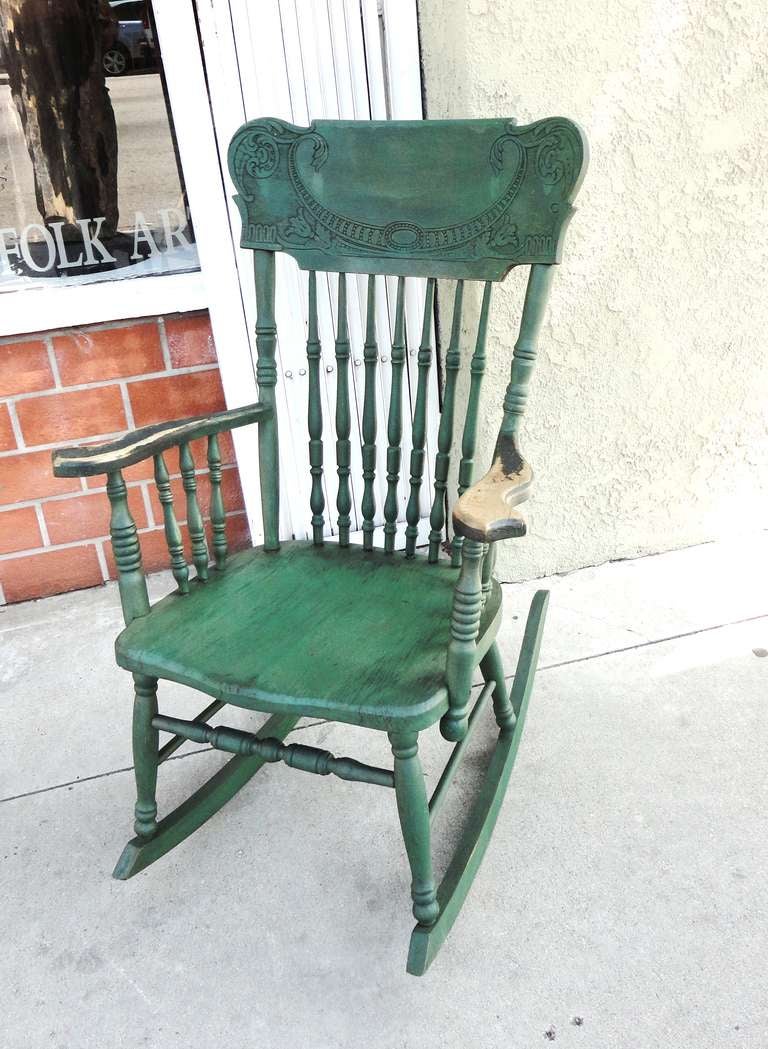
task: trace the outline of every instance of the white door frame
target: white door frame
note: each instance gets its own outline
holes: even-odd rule
[[[416,0],[295,0],[196,0],[205,65],[190,58],[200,52],[193,6],[169,0],[153,0],[183,170],[227,405],[235,408],[258,398],[254,364],[252,256],[238,247],[240,221],[224,159],[231,135],[248,118],[270,114],[304,124],[317,117],[422,119]],[[281,535],[304,534],[309,526],[309,471],[302,468],[306,452],[306,373],[293,360],[305,341],[306,277],[291,260],[278,256],[278,411],[287,424],[281,427]],[[258,481],[257,431],[255,426],[233,434],[252,538],[258,544],[263,536]],[[414,355],[419,342],[424,282],[409,282],[406,303],[409,348]],[[332,362],[333,331],[331,303],[336,277],[319,303],[324,352]],[[326,518],[335,518],[335,464],[327,457]],[[392,282],[385,295],[382,281],[380,348],[386,346],[390,335],[385,299],[395,301]],[[335,373],[325,387],[326,436],[330,433],[334,413]],[[381,364],[378,435],[385,430],[384,388],[388,389],[388,365]],[[350,286],[350,333],[362,332],[363,314],[355,309]],[[352,367],[351,391],[361,405],[361,370]],[[385,442],[378,440],[377,483],[383,485]],[[432,468],[425,469],[422,514],[427,513]],[[361,477],[360,450],[353,439],[353,475]],[[311,31],[318,49],[302,49],[299,37]],[[358,301],[364,309],[366,287],[358,280]],[[241,61],[249,40],[256,61]],[[401,512],[407,500],[407,475],[401,485]],[[407,447],[411,413],[405,412],[404,439]],[[437,383],[431,383],[430,396],[436,408]],[[435,435],[428,434],[428,452]],[[383,506],[383,488],[376,503]]]

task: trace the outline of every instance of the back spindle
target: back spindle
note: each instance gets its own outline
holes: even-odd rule
[[[323,488],[323,452],[322,435],[323,425],[320,383],[320,366],[321,346],[318,333],[316,271],[309,271],[308,335],[306,348],[309,378],[308,416],[310,473],[312,479],[311,486],[310,505],[312,512],[313,541],[315,545],[323,545],[324,519],[323,514],[325,503]]]
[[[491,282],[486,282],[484,291],[475,347],[470,367],[470,385],[462,439],[462,452],[458,474],[458,494],[459,498],[472,484],[474,479],[475,465],[474,459],[479,417],[479,400],[486,362],[485,349],[491,292],[492,286]],[[464,540],[462,536],[453,536],[451,548],[452,565],[457,568],[461,562],[461,551]]]
[[[428,560],[433,563],[438,561],[443,529],[445,522],[445,501],[453,428],[456,382],[460,361],[459,345],[463,296],[463,280],[459,280],[456,285],[450,342],[446,355],[446,375],[443,402],[438,433],[438,449],[435,461],[434,495],[430,517],[429,551]]]
[[[338,279],[338,300],[337,333],[335,344],[335,354],[337,366],[336,421],[337,442],[336,449],[338,483],[337,504],[339,545],[346,548],[349,544],[351,500],[350,481],[351,447],[350,437],[351,425],[349,395],[349,380],[348,371],[350,352],[348,331],[346,274],[340,273]]]
[[[189,593],[189,584],[188,579],[189,573],[184,551],[182,536],[174,511],[173,498],[167,467],[162,452],[154,455],[154,477],[163,511],[165,536],[171,562],[171,569],[181,594]]]
[[[384,508],[384,548],[386,554],[394,552],[398,508],[397,488],[399,479],[401,457],[402,419],[402,380],[405,355],[404,320],[404,295],[405,281],[404,277],[398,277],[396,311],[391,354],[391,383],[388,419],[387,478],[387,491]]]
[[[183,442],[179,447],[179,461],[183,487],[186,494],[187,522],[190,536],[192,551],[192,559],[196,569],[198,579],[204,581],[208,579],[208,570],[209,554],[203,521],[197,497],[197,487],[194,462],[188,442]]]
[[[362,432],[363,441],[362,450],[363,493],[361,508],[363,520],[363,548],[369,552],[373,549],[375,502],[374,483],[375,479],[377,422],[376,415],[376,369],[378,354],[376,335],[376,317],[375,308],[376,292],[375,275],[369,275],[367,289],[366,333],[363,354],[365,373],[365,381]]]
[[[220,451],[218,435],[214,433],[209,436],[208,441],[207,458],[211,489],[211,497],[210,512],[213,540],[214,562],[217,570],[224,570],[228,550],[227,545],[225,511],[221,487],[222,472]]]
[[[431,278],[427,281],[423,318],[421,341],[417,359],[418,367],[418,379],[412,431],[412,447],[410,461],[410,494],[406,512],[407,525],[406,532],[406,557],[414,557],[418,533],[418,523],[420,519],[420,493],[424,464],[426,431],[427,386],[432,357],[431,335],[434,304],[435,279]]]

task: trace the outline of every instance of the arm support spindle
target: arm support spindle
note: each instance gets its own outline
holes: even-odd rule
[[[208,570],[209,554],[203,521],[197,496],[197,487],[194,462],[188,442],[183,442],[179,450],[179,463],[184,492],[186,493],[187,522],[192,550],[192,559],[196,569],[198,579],[205,581],[208,577]]]
[[[167,467],[162,452],[154,455],[154,471],[155,481],[163,511],[165,537],[171,561],[172,573],[178,585],[180,593],[185,594],[189,592],[189,572],[184,552],[182,536],[174,511],[173,498]]]
[[[209,436],[208,443],[207,458],[211,489],[211,498],[210,513],[215,565],[217,570],[223,570],[226,564],[227,548],[225,511],[221,487],[222,474],[220,449],[217,434]]]

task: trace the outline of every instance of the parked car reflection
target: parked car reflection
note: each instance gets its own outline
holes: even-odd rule
[[[141,68],[154,67],[156,63],[154,42],[147,0],[110,0],[109,6],[115,27],[114,37],[104,49],[103,58],[105,76],[120,76]]]

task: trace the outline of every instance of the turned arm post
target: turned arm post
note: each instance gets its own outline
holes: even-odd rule
[[[120,596],[125,621],[128,625],[133,620],[147,614],[150,608],[137,530],[135,523],[128,508],[126,487],[120,470],[116,470],[108,474],[107,485],[107,493],[111,506],[110,533],[117,570]]]

